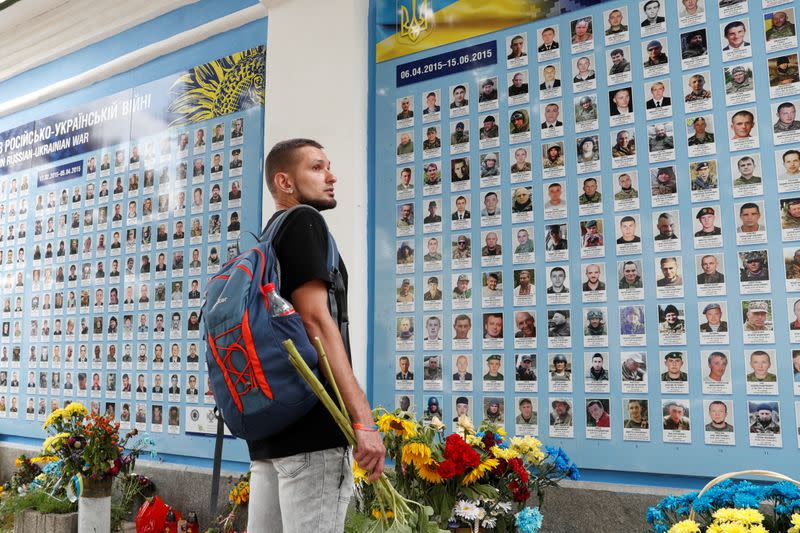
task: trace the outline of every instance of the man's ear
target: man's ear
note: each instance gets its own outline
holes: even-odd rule
[[[279,172],[275,174],[274,181],[277,190],[286,193],[291,194],[293,191],[293,180],[287,173],[283,172]]]

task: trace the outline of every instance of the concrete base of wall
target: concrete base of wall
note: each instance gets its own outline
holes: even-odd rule
[[[548,490],[543,509],[545,520],[542,533],[575,533],[581,531],[590,531],[594,533],[641,533],[647,531],[645,519],[647,508],[656,504],[666,495],[688,492],[681,489],[585,482],[564,481],[560,487]],[[215,514],[210,505],[211,471],[207,469],[139,460],[136,469],[137,473],[150,477],[156,485],[158,494],[169,504],[174,506],[184,513],[191,511],[197,512],[202,529],[208,527]],[[7,480],[15,469],[14,460],[20,453],[35,454],[39,450],[0,442],[0,480]],[[222,472],[218,504],[221,509],[227,502],[227,494],[239,477],[238,473]]]

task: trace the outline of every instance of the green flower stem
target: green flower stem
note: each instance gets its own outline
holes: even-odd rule
[[[327,375],[335,394],[342,413],[347,420],[348,426],[353,426],[347,410],[328,360],[326,352],[319,337],[314,337],[313,342],[324,370]]]

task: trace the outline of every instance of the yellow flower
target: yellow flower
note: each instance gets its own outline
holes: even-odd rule
[[[406,464],[414,464],[416,465],[428,463],[431,459],[431,450],[426,444],[418,442],[409,442],[404,445],[402,449],[402,462]]]
[[[499,460],[495,458],[486,458],[476,467],[465,476],[463,480],[463,485],[470,485],[480,480],[485,474],[499,465]]]
[[[469,444],[474,447],[478,447],[482,449],[483,447],[483,443],[482,439],[474,435],[467,435],[465,440]]]
[[[31,459],[31,462],[35,464],[45,464],[59,460],[58,459],[58,457],[51,455],[47,455],[49,456],[38,456]]]
[[[789,529],[787,533],[800,533],[800,514],[796,513],[791,515],[791,522],[793,527]]]
[[[352,469],[355,484],[368,483],[368,473],[362,468],[358,464],[355,460],[353,460]]]
[[[541,442],[537,439],[531,436],[527,436],[523,437],[515,437],[511,439],[511,444],[510,448],[516,450],[520,455],[525,457],[530,462],[537,464],[543,460],[545,456],[541,449]]]
[[[516,458],[520,455],[518,451],[512,448],[502,449],[497,446],[493,446],[490,450],[494,456],[498,458],[507,460]]]
[[[390,519],[394,517],[394,513],[390,510],[387,511],[383,513],[378,508],[374,508],[371,513],[373,517],[377,520],[381,520],[382,517],[385,517],[386,519]]]
[[[474,434],[475,430],[474,426],[467,414],[463,414],[458,417],[457,426],[462,429],[464,433],[469,434]]]
[[[698,524],[691,520],[685,520],[675,524],[670,528],[668,533],[700,533],[700,529]]]
[[[78,402],[72,402],[64,409],[68,416],[77,416],[84,417],[88,415],[88,411],[86,407],[82,404]]]
[[[423,480],[435,484],[440,484],[445,480],[437,473],[438,465],[435,461],[431,461],[424,464],[417,464],[417,475]]]
[[[393,431],[400,436],[407,438],[412,437],[416,435],[416,424],[412,421],[401,419],[389,413],[386,413],[377,419],[377,424],[381,432],[386,433]]]
[[[443,430],[447,427],[446,426],[441,420],[438,416],[433,416],[430,422],[430,426],[437,431]]]
[[[505,437],[506,435],[506,433],[503,427],[500,427],[498,426],[495,431],[495,433],[499,434],[500,436]]]
[[[762,524],[764,517],[758,510],[749,508],[741,509],[722,508],[724,509],[719,509],[712,514],[716,522],[741,522],[745,524]]]

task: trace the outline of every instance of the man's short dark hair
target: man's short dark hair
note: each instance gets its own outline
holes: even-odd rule
[[[727,412],[727,406],[724,402],[718,400],[712,401],[709,405],[709,411],[711,407],[715,405],[720,405],[724,407],[726,414]]]
[[[741,206],[739,210],[740,214],[746,209],[754,208],[759,213],[760,213],[760,209],[758,205],[758,204],[751,202],[747,202]]]
[[[746,29],[745,23],[739,20],[737,20],[727,24],[724,28],[723,35],[727,36],[728,32],[733,29],[737,27],[741,27]]]
[[[521,407],[525,404],[532,404],[531,400],[527,398],[522,398],[519,403],[519,407]]]
[[[783,102],[778,106],[777,111],[778,112],[785,108],[790,108],[794,109],[795,105],[791,102]]]
[[[298,150],[305,147],[324,148],[321,144],[315,140],[302,138],[295,138],[276,143],[267,155],[265,165],[266,184],[271,194],[275,195],[277,191],[274,181],[275,175],[280,172],[284,172],[293,168],[297,162],[295,155]]]
[[[785,163],[785,160],[786,156],[793,154],[798,156],[799,158],[800,156],[800,151],[793,149],[792,150],[788,150],[782,154],[782,159]]]

